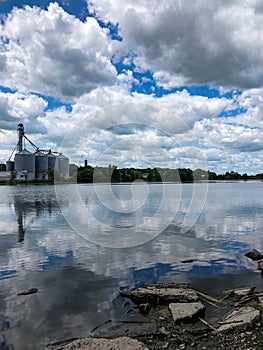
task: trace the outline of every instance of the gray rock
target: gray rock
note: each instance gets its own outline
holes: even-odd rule
[[[148,348],[142,343],[134,339],[127,337],[121,337],[119,338],[111,339],[95,338],[91,338],[76,340],[72,343],[55,348],[54,350],[110,350],[124,350],[122,349],[129,350],[147,350]]]
[[[263,308],[263,296],[259,296],[261,297],[258,297],[258,301],[260,306]]]
[[[142,301],[159,303],[166,302],[193,302],[198,300],[198,295],[193,290],[189,289],[186,285],[180,284],[174,284],[161,284],[151,285],[139,288],[135,292],[130,292],[120,291],[120,295],[127,297],[136,302],[142,302]]]
[[[233,290],[233,295],[240,297],[247,296],[253,294],[253,293],[255,289],[255,287],[243,287],[239,288]]]
[[[257,260],[263,259],[263,255],[255,249],[252,250],[244,255],[246,256],[254,261],[259,261]]]
[[[263,271],[263,260],[262,260],[258,262],[258,268],[259,270]]]
[[[245,326],[250,324],[253,322],[257,322],[260,318],[260,312],[254,308],[252,307],[242,307],[240,308],[235,310],[228,315],[223,322],[221,322],[222,325],[218,328],[218,332],[222,332],[230,330],[241,326]]]
[[[173,319],[175,322],[187,320],[191,319],[196,316],[200,313],[204,312],[205,308],[205,306],[200,302],[194,302],[192,303],[173,303],[169,304],[169,308],[172,314]]]

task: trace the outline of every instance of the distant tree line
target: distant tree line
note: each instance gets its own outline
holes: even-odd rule
[[[110,165],[107,167],[94,167],[87,165],[78,167],[74,164],[70,164],[70,177],[77,177],[77,182],[80,183],[105,182],[119,183],[120,182],[132,182],[138,180],[143,180],[149,182],[191,182],[213,180],[217,181],[220,180],[240,180],[259,179],[263,179],[263,173],[255,175],[247,175],[247,173],[242,174],[242,175],[237,172],[231,171],[224,174],[216,174],[215,172],[207,171],[200,169],[192,170],[188,168],[168,169],[170,168],[146,168],[142,169],[134,168],[124,168],[118,169],[115,165]]]

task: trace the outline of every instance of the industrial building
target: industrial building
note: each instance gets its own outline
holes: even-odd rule
[[[27,137],[25,133],[23,124],[20,123],[17,130],[18,134],[18,142],[9,159],[6,163],[6,171],[16,171],[16,180],[31,180],[38,179],[47,180],[49,170],[53,169],[57,171],[61,177],[65,178],[65,179],[69,177],[69,158],[60,153],[51,151],[51,149],[40,149]],[[26,143],[29,143],[35,152],[31,152],[26,149]],[[12,159],[14,154],[14,161]]]

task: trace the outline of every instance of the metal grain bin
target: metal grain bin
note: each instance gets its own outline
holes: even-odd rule
[[[56,159],[56,168],[59,173],[62,177],[67,178],[69,177],[69,158],[68,158],[62,154],[59,154]]]
[[[15,168],[15,162],[13,161],[7,161],[6,164],[6,171],[13,171]]]
[[[48,156],[38,151],[39,152],[35,152],[35,178],[38,179],[48,179]]]
[[[50,150],[48,154],[47,153],[48,161],[48,169],[55,169],[56,160],[56,156],[52,153],[51,152]]]
[[[33,180],[35,177],[35,155],[25,149],[16,154],[15,157],[15,171],[22,172],[25,174],[25,178],[28,180]]]

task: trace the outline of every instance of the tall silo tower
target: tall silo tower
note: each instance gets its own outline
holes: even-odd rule
[[[24,127],[22,123],[21,122],[18,126],[17,130],[18,134],[17,153],[15,154],[14,165],[14,170],[18,172],[17,175],[17,179],[33,180],[35,177],[35,158],[34,154],[23,148],[23,143],[25,135],[24,131]]]
[[[24,131],[24,127],[22,123],[20,123],[19,125],[18,123],[17,133],[18,131],[18,136],[17,151],[20,152],[23,150],[23,143]]]

